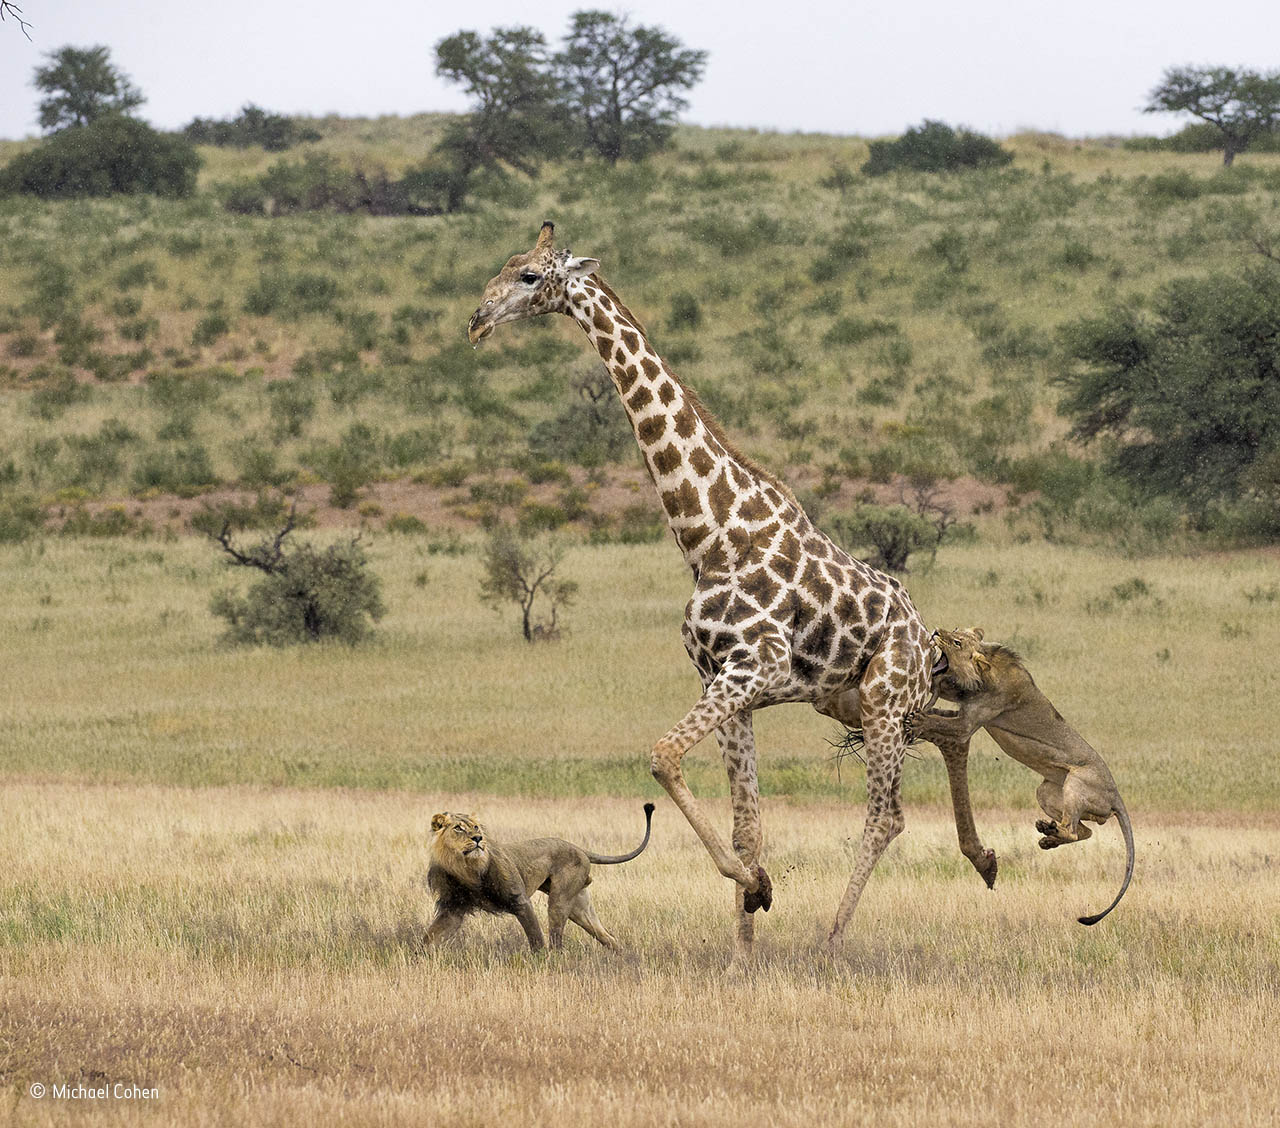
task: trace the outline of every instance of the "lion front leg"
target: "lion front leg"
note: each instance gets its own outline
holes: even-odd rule
[[[531,902],[526,895],[514,902],[511,911],[517,918],[523,928],[531,950],[537,952],[546,948],[540,923],[535,913]]]

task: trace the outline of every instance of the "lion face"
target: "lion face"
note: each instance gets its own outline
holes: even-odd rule
[[[958,693],[971,693],[983,688],[985,672],[991,665],[979,648],[984,634],[979,628],[936,631],[936,640],[942,654],[932,669],[932,687],[940,696],[951,697]]]
[[[442,812],[433,816],[431,824],[433,835],[431,851],[433,857],[447,868],[455,871],[460,868],[482,872],[488,864],[489,852],[487,835],[484,829],[472,816],[448,812]]]

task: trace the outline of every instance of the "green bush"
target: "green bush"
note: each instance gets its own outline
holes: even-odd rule
[[[305,313],[318,313],[330,310],[338,294],[338,285],[335,279],[327,275],[304,271],[293,273],[279,271],[262,274],[246,296],[243,309],[254,316],[277,316],[292,318]]]
[[[939,121],[925,120],[921,126],[910,128],[896,141],[874,141],[870,143],[870,157],[861,170],[869,176],[877,176],[899,170],[931,172],[950,172],[968,169],[999,168],[1012,163],[1013,153],[1004,149],[994,140],[964,129],[958,131]]]
[[[79,382],[68,368],[56,367],[40,374],[48,378],[31,395],[30,410],[40,418],[49,421],[59,418],[73,405],[89,402],[94,396],[92,385]]]
[[[300,143],[320,140],[321,136],[317,131],[288,116],[267,111],[249,102],[233,119],[205,119],[196,117],[182,129],[182,133],[190,143],[223,147],[244,148],[260,146],[267,151],[282,151]]]
[[[21,543],[36,535],[43,530],[46,517],[45,511],[36,499],[28,495],[10,494],[6,492],[0,492],[0,543]]]
[[[213,469],[207,450],[201,444],[189,444],[181,447],[154,448],[145,452],[135,467],[132,482],[135,493],[153,490],[191,497],[219,485],[219,480]]]
[[[380,580],[367,570],[367,556],[356,541],[331,545],[321,551],[308,543],[285,547],[282,534],[240,554],[223,541],[234,563],[259,569],[265,573],[242,597],[231,591],[218,592],[210,602],[210,611],[228,624],[223,637],[228,644],[283,646],[331,639],[353,645],[368,639],[373,626],[385,613]]]
[[[88,125],[63,129],[42,142],[39,146],[14,158],[0,172],[0,194],[31,194],[47,198],[142,193],[171,197],[185,197],[194,193],[200,158],[190,143],[181,137],[159,133],[141,121],[121,115],[108,115]]]

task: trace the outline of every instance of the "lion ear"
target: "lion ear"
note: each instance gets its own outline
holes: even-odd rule
[[[982,629],[978,627],[971,628],[971,632],[980,642],[984,637],[984,633]]]
[[[992,663],[985,655],[980,652],[975,652],[973,658],[975,666],[980,674],[984,675],[992,669]]]
[[[431,828],[434,833],[443,828],[448,820],[447,813],[438,813],[433,816],[431,823]]]

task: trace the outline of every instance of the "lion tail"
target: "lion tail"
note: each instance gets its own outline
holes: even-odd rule
[[[1096,914],[1077,918],[1082,925],[1094,925],[1110,913],[1119,903],[1128,888],[1133,873],[1135,854],[1133,834],[1129,817],[1122,800],[1117,797],[1116,806],[1114,811],[1120,824],[1126,847],[1127,855],[1126,871],[1121,888],[1112,903],[1104,910]]]
[[[645,802],[644,809],[646,820],[646,826],[643,840],[637,848],[626,854],[615,856],[608,856],[596,854],[590,851],[584,851],[592,864],[619,864],[633,859],[645,850],[650,840],[651,820],[655,808],[653,802]]]

